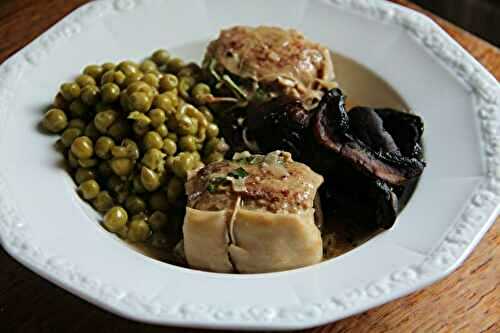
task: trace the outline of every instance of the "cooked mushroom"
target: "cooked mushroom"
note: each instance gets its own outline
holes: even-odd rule
[[[347,114],[344,107],[344,98],[340,90],[335,89],[328,92],[319,104],[313,123],[315,134],[318,142],[351,162],[353,166],[367,175],[375,177],[393,185],[403,185],[410,180],[420,175],[425,167],[425,163],[417,157],[403,155],[397,144],[384,126],[384,121],[374,110],[367,108],[357,108]],[[401,112],[396,116],[396,111],[391,112],[386,109],[381,113],[387,117],[399,117],[399,123],[405,123],[406,118],[401,118],[405,114]],[[406,143],[405,148],[417,144],[420,139],[420,135],[415,135],[411,141]]]
[[[286,97],[281,97],[247,110],[249,139],[264,153],[277,149],[290,151],[295,159],[308,165],[315,171],[323,175],[326,181],[321,191],[328,208],[328,216],[333,211],[369,226],[388,228],[392,226],[398,213],[407,199],[424,167],[420,142],[423,131],[423,124],[421,118],[415,115],[390,109],[376,109],[357,107],[346,113],[344,102],[344,96],[340,90],[335,89],[326,93],[315,110],[306,111],[299,101]]]

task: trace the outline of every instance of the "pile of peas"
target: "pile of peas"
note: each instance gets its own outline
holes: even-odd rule
[[[184,183],[188,172],[211,162],[222,160],[229,146],[219,136],[219,130],[207,105],[212,96],[209,86],[202,82],[202,70],[195,64],[184,64],[181,59],[171,57],[166,50],[158,50],[149,58],[138,64],[132,61],[87,66],[74,82],[62,84],[50,110],[43,116],[42,125],[48,132],[61,134],[58,145],[63,152],[82,198],[91,203],[96,210],[104,214],[103,224],[106,229],[132,242],[144,242],[149,240],[161,244],[169,223],[169,217],[185,208]]]

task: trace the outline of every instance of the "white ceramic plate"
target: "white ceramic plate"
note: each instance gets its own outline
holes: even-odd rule
[[[400,297],[430,284],[450,273],[464,260],[494,221],[499,205],[500,190],[499,125],[499,86],[494,78],[428,18],[407,9],[382,1],[356,0],[304,1],[155,0],[102,0],[81,7],[0,66],[0,233],[2,245],[16,259],[37,273],[73,293],[105,309],[126,317],[150,323],[221,328],[268,329],[297,329],[327,323],[362,311]],[[99,227],[97,217],[77,198],[71,178],[58,165],[61,157],[51,148],[55,139],[36,130],[41,116],[61,82],[70,80],[78,69],[89,63],[126,58],[138,59],[161,46],[184,58],[200,60],[207,42],[222,28],[236,24],[293,26],[309,37],[367,66],[387,80],[426,123],[425,141],[428,164],[417,190],[395,227],[345,255],[315,266],[281,273],[250,275],[224,275],[184,269],[159,262],[139,254]]]

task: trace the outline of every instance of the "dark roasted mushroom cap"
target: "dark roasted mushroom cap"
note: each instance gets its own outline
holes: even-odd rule
[[[399,210],[399,200],[392,188],[382,181],[362,174],[343,159],[338,157],[334,167],[328,175],[325,175],[325,183],[321,189],[322,202],[324,207],[328,207],[328,211],[324,212],[327,216],[331,217],[336,221],[343,221],[355,229],[372,230],[379,228],[388,229],[394,224]],[[335,159],[335,157],[331,156],[327,159]]]
[[[328,92],[319,104],[313,120],[313,128],[317,141],[325,147],[332,150],[351,162],[353,166],[365,174],[387,182],[392,185],[402,185],[421,174],[426,164],[415,156],[416,149],[421,133],[415,126],[410,124],[408,117],[399,117],[405,113],[386,109],[382,113],[391,121],[387,121],[394,127],[405,123],[405,128],[412,128],[413,132],[409,134],[404,134],[404,129],[394,131],[398,134],[394,138],[387,127],[385,127],[385,121],[378,114],[376,110],[365,108],[356,108],[347,114],[344,105],[344,99],[341,91],[337,89]],[[401,139],[401,146],[407,151],[412,151],[411,156],[405,156],[400,148],[400,144],[395,138]]]
[[[397,143],[402,155],[408,157],[422,159],[422,149],[420,145],[421,138],[424,130],[424,125],[422,120],[419,116],[409,113],[403,112],[387,108],[382,109],[376,109],[374,110],[383,121],[383,127],[387,130]],[[366,108],[355,108],[350,111],[349,115],[357,109],[366,110]]]
[[[249,108],[247,112],[247,122],[250,136],[256,140],[261,151],[266,153],[276,150],[281,150],[290,152],[294,159],[302,161],[307,159],[306,153],[309,151],[308,146],[310,142],[309,122],[312,114],[305,110],[300,100],[289,98],[291,97],[282,96],[263,104],[256,108]]]

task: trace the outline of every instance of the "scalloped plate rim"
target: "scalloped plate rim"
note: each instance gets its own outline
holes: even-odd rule
[[[483,181],[476,187],[482,189],[486,186],[490,186],[489,182],[495,182],[494,189],[488,189],[489,193],[493,193],[492,205],[482,209],[488,212],[479,229],[475,231],[473,237],[469,242],[465,249],[458,257],[453,259],[453,264],[440,271],[436,272],[414,285],[394,291],[370,303],[354,306],[344,313],[333,318],[328,317],[306,321],[291,321],[285,324],[255,320],[250,320],[246,322],[232,323],[202,319],[198,320],[186,319],[160,318],[156,320],[142,317],[140,313],[132,313],[129,308],[120,308],[120,304],[112,304],[108,301],[81,289],[81,286],[75,286],[54,272],[41,267],[36,266],[37,262],[20,252],[18,248],[12,247],[10,242],[6,238],[16,233],[9,234],[10,230],[6,231],[8,226],[0,226],[0,242],[5,250],[14,258],[28,268],[46,279],[80,297],[98,306],[121,316],[135,320],[157,324],[173,324],[178,326],[207,328],[266,329],[272,328],[278,330],[305,328],[312,327],[341,319],[406,295],[423,288],[445,277],[460,266],[494,222],[500,208],[500,201],[498,185],[499,177],[495,174],[481,177]],[[380,1],[380,7],[396,8],[406,15],[417,17],[435,30],[438,35],[460,52],[466,62],[473,65],[483,79],[496,86],[496,102],[493,106],[497,112],[493,119],[498,121],[498,82],[489,72],[482,67],[480,63],[469,54],[453,39],[444,32],[434,21],[422,14],[396,4]],[[3,70],[8,66],[15,64],[20,57],[25,56],[28,50],[33,49],[42,38],[56,29],[62,24],[75,18],[85,10],[95,5],[92,3],[87,3],[76,9],[26,46],[7,59],[0,67],[0,77],[4,74]],[[332,5],[347,6],[352,5],[352,0],[331,0]],[[101,0],[96,2],[112,4],[112,0]],[[118,3],[135,3],[131,1],[114,1],[115,6]],[[2,212],[0,206],[0,217],[6,218],[5,212]],[[373,5],[372,1],[363,1],[358,2]],[[5,116],[4,112],[0,106],[0,116]],[[498,161],[499,157],[496,152],[493,157]],[[14,205],[6,208],[14,209]],[[0,94],[3,88],[0,84]],[[0,195],[0,202],[4,199]],[[0,172],[0,183],[2,177]],[[14,224],[13,228],[18,228]],[[23,229],[22,225],[19,230]]]

